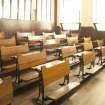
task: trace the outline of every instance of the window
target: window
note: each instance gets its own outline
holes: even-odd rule
[[[54,15],[53,16],[53,11],[55,11],[51,9],[54,9],[54,4],[53,6],[54,0],[53,1],[51,0],[37,0],[37,20],[40,21],[51,22]]]
[[[0,0],[0,18],[2,18],[2,0]]]
[[[80,21],[80,5],[81,3],[80,2],[82,1],[78,0],[60,0],[60,23],[79,23]]]
[[[3,11],[3,17],[6,18],[10,18],[10,0],[4,0]]]
[[[31,10],[32,8],[31,13],[31,20],[36,20],[36,0],[32,0],[32,4],[31,7],[32,5]]]
[[[105,23],[105,11],[104,13],[105,7],[105,0],[93,0],[93,22],[96,23]]]
[[[105,31],[105,22],[104,24],[102,23],[97,23],[96,26],[97,30],[100,31]]]
[[[51,22],[52,20],[53,18],[54,20],[54,0],[0,0],[0,18],[18,19],[21,20],[29,20],[40,21]]]
[[[31,8],[31,2],[30,4],[31,0],[26,0],[25,9],[25,20],[30,20],[30,16]]]
[[[41,10],[42,6],[42,2],[41,1],[43,0],[37,0],[37,20],[40,21],[41,21],[42,17],[42,8]]]
[[[42,21],[46,21],[47,19],[46,20],[47,13],[46,15],[47,10],[47,6],[46,3],[47,5],[46,0],[42,0],[42,5],[43,3],[42,8],[42,14],[41,18],[42,16]]]
[[[24,0],[19,0],[19,18],[20,20],[24,20],[24,13],[25,15],[24,10]]]
[[[11,18],[13,19],[17,19],[17,7],[18,9],[17,5],[18,7],[17,3],[18,5],[17,0],[12,0],[11,9]]]
[[[47,15],[46,15],[46,20],[49,21],[51,20],[51,16],[53,16],[51,13],[53,12],[50,10],[53,9],[53,2],[51,3],[51,0],[47,0],[47,10],[46,11],[47,13],[46,13]],[[52,4],[52,5],[51,5]]]

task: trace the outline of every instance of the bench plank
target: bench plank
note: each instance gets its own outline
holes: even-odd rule
[[[56,90],[57,91],[51,92],[48,96],[48,98],[55,100],[56,100],[68,93],[73,89],[80,85],[81,84],[76,82],[72,82],[68,84]]]

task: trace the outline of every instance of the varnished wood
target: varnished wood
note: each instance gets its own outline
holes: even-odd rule
[[[83,61],[84,65],[86,65],[91,64],[94,60],[95,62],[95,52],[91,51],[87,51],[89,52],[84,52],[83,55]]]
[[[56,81],[69,74],[70,73],[70,69],[69,64],[66,60],[66,62],[61,63],[48,68],[47,69],[44,65],[42,68],[42,76],[44,84],[44,88],[45,87],[50,84]]]
[[[4,32],[0,32],[0,40],[5,38],[5,36]]]
[[[85,50],[92,50],[93,49],[93,45],[92,42],[88,42],[90,43],[83,43],[84,49]]]
[[[16,45],[16,43],[15,36],[11,37],[13,38],[5,39],[0,39],[0,47],[3,46],[12,46]]]
[[[56,39],[50,39],[43,42],[43,47],[46,49],[52,49],[58,47],[60,44],[60,40]]]
[[[96,40],[98,47],[103,46],[104,45],[104,41],[102,40]]]
[[[23,70],[29,68],[40,65],[46,62],[46,53],[44,52],[29,52],[31,53],[23,54],[19,55],[17,59],[18,59],[18,64],[19,70]]]
[[[80,83],[76,82],[72,82],[58,89],[52,93],[49,94],[48,97],[54,100],[56,100],[61,97],[68,93],[69,92],[76,87],[80,85]]]
[[[61,50],[62,54],[62,58],[69,57],[76,53],[77,51],[76,52],[76,47],[74,46],[68,46],[66,47],[62,47]]]
[[[52,33],[47,33],[43,32],[43,41],[51,39],[54,39],[55,37],[55,33],[54,32]]]
[[[0,105],[7,105],[12,103],[13,99],[13,90],[12,81],[10,77],[4,79],[2,84],[0,84]]]
[[[73,45],[77,45],[78,43],[78,37],[71,37],[66,39],[68,40],[67,41],[68,45],[72,46]]]
[[[91,37],[84,37],[84,43],[90,43],[91,41]]]
[[[23,54],[19,55],[17,59],[18,61],[18,68],[17,69],[19,73],[20,71],[21,75],[20,73],[19,78],[21,80],[25,80],[25,81],[34,79],[38,77],[38,73],[34,70],[32,70],[32,67],[34,67],[45,63],[46,61],[46,53],[44,52],[29,52],[31,53]],[[21,73],[21,70],[22,71],[26,72],[25,73]]]
[[[13,46],[7,47],[3,47],[5,46],[1,47],[1,58],[2,60],[6,60],[11,59],[11,56],[16,56],[20,54],[29,52],[28,44],[23,45]]]
[[[105,47],[104,46],[102,47],[101,48],[102,57],[105,57]]]

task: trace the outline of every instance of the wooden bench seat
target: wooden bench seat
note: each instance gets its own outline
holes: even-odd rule
[[[26,45],[11,46],[5,47],[7,46],[2,46],[1,49],[1,66],[2,72],[8,73],[9,72],[15,71],[16,69],[17,57],[19,54],[28,53],[29,51],[28,44],[24,44]]]
[[[81,84],[76,82],[72,82],[56,90],[48,95],[48,99],[49,98],[53,100],[56,100],[68,93],[73,89],[80,85]]]
[[[41,68],[42,66],[51,67],[58,64],[62,63],[62,61],[60,60],[56,60],[43,64],[42,64],[31,68],[36,69],[40,71],[41,71]]]
[[[16,70],[16,64],[9,64],[11,65],[6,65],[2,67],[2,72],[5,73],[11,72]]]
[[[26,80],[30,80],[35,79],[38,75],[36,71],[31,67],[33,67],[46,63],[46,53],[44,52],[29,52],[31,53],[22,54],[17,57],[17,61],[18,65],[17,69],[18,75],[17,74],[18,82]]]
[[[57,64],[54,63],[54,65],[51,65],[46,67],[45,65],[41,67],[40,75],[40,79],[41,85],[40,83],[39,88],[42,89],[38,92],[40,92],[41,95],[42,93],[42,105],[44,105],[45,100],[44,100],[47,95],[48,99],[55,100],[56,100],[64,96],[68,93],[73,89],[77,87],[78,85],[79,87],[79,83],[73,82],[69,82],[69,77],[70,69],[68,61],[62,61]],[[57,82],[57,81],[62,79],[63,77],[64,79],[63,83],[65,84],[65,85],[54,91],[52,91],[48,94],[46,94],[46,88],[50,85]]]
[[[34,78],[38,78],[38,73],[36,71],[32,71],[30,72],[26,72],[28,73],[21,74],[21,80],[26,81],[32,80]]]

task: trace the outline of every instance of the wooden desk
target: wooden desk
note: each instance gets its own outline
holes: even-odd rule
[[[80,76],[80,72],[82,72],[82,77],[83,79],[85,74],[84,73],[84,67],[83,58],[83,54],[90,52],[88,51],[84,51],[79,53],[74,54],[74,56],[79,58],[80,64],[80,68],[78,76]]]
[[[59,58],[61,58],[61,53],[62,55],[61,49],[63,48],[67,48],[71,46],[61,46],[57,48],[56,47],[56,51],[58,54]],[[79,52],[78,49],[83,47],[83,44],[78,44],[80,45],[76,45],[77,52]]]
[[[35,67],[31,67],[34,69],[38,71],[38,72],[41,71],[41,67],[44,66],[46,66],[48,69],[50,67],[61,63],[65,61],[55,60],[55,61],[49,62]]]
[[[29,36],[28,38],[29,46],[32,47],[39,46],[40,48],[40,50],[42,50],[43,40],[43,36],[39,35],[35,36],[37,35],[33,36]]]
[[[5,78],[4,80],[3,78],[3,83],[0,84],[0,105],[8,105],[12,103],[13,95],[13,90],[11,78]]]

